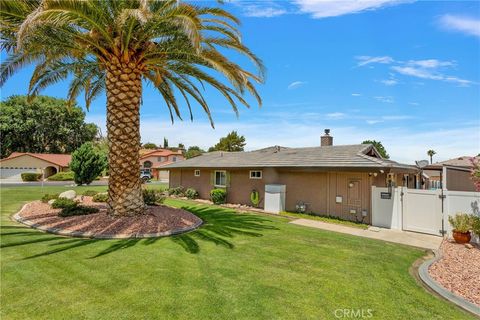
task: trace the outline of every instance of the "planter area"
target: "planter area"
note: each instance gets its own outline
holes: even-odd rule
[[[41,230],[52,233],[69,236],[95,238],[138,238],[166,236],[190,231],[198,227],[202,224],[202,220],[186,210],[174,208],[162,205],[156,206],[148,206],[146,210],[145,214],[139,216],[119,217],[113,217],[107,214],[106,203],[94,203],[91,197],[83,196],[77,199],[83,205],[89,207],[95,207],[99,209],[98,213],[65,217],[61,217],[58,215],[61,209],[54,209],[48,204],[40,201],[36,201],[26,204],[21,211],[14,215],[14,219],[22,223]]]
[[[459,244],[452,241],[444,241],[440,247],[442,258],[431,265],[428,271],[431,277],[446,289],[458,295],[480,307],[480,246],[477,244],[468,244],[470,245]]]

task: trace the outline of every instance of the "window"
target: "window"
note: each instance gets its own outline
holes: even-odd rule
[[[226,187],[226,171],[215,171],[215,176],[214,185],[217,187]]]
[[[200,175],[200,170],[194,170],[194,175],[195,177],[199,177]]]
[[[158,163],[159,162],[163,162],[164,161],[164,157],[161,156],[157,158]]]
[[[262,179],[262,171],[258,170],[251,170],[250,173],[250,179]]]
[[[172,159],[173,162],[176,162],[177,161],[177,157],[174,156]]]

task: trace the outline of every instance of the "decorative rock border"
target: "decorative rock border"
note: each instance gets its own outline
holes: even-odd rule
[[[442,286],[431,277],[428,272],[430,266],[435,262],[442,258],[441,252],[437,250],[433,250],[434,257],[422,263],[418,269],[418,274],[420,278],[423,282],[426,285],[432,290],[444,298],[455,304],[465,310],[475,315],[480,317],[480,308],[476,305],[460,296],[459,296],[448,290]]]
[[[71,231],[60,228],[52,228],[46,227],[22,217],[21,216],[22,211],[27,207],[28,203],[22,207],[20,211],[15,214],[11,217],[14,221],[21,223],[30,227],[34,229],[49,233],[55,234],[63,236],[74,237],[79,238],[102,239],[122,239],[145,238],[150,238],[163,237],[181,234],[195,230],[203,224],[203,220],[199,218],[198,222],[191,226],[183,228],[179,228],[167,231],[155,233],[145,233],[123,234],[96,234],[92,232]]]

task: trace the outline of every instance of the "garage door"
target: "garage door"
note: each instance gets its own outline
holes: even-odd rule
[[[29,172],[34,173],[38,172],[36,168],[0,168],[0,179],[4,180],[17,181],[22,181],[21,176],[22,173],[27,173]]]

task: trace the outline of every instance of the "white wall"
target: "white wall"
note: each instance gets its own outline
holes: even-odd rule
[[[478,216],[480,215],[479,209],[480,207],[480,192],[449,191],[443,191],[447,195],[444,207],[444,214],[445,228],[450,236],[451,235],[452,229],[448,221],[448,216],[452,216],[458,213],[463,213],[474,214]],[[477,236],[474,240],[478,243],[480,243],[480,240]]]
[[[384,192],[384,193],[388,192],[388,188],[382,187],[377,187],[373,186],[372,189],[372,225],[375,226],[394,229],[402,230],[401,197],[402,187],[392,188],[392,192],[391,199],[381,199],[381,193]]]

